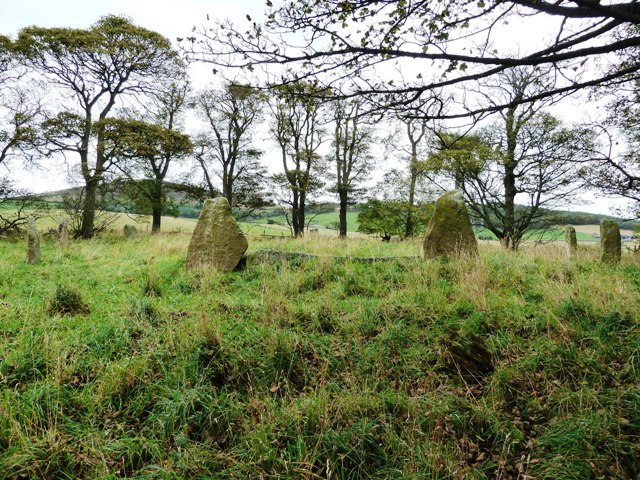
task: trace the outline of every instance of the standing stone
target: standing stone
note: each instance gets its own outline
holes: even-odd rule
[[[125,225],[123,230],[124,232],[125,238],[130,239],[136,239],[138,234],[136,226],[128,224],[126,225]]]
[[[615,221],[609,220],[602,220],[600,226],[600,230],[602,254],[602,262],[613,265],[619,263],[621,256],[621,238],[619,226]]]
[[[60,223],[58,227],[58,243],[61,248],[67,248],[68,244],[68,230],[66,221],[65,217],[62,217]]]
[[[567,254],[570,260],[575,260],[577,257],[577,237],[575,228],[572,226],[567,226],[565,230],[565,234],[566,248]]]
[[[210,266],[221,271],[230,271],[236,268],[248,247],[248,241],[240,229],[232,213],[230,205],[225,197],[221,197],[214,199],[206,199],[188,248],[186,264],[187,268],[202,267]]]
[[[429,223],[422,247],[422,257],[426,259],[444,256],[474,256],[478,255],[477,242],[469,218],[468,212],[462,195],[460,191],[454,190],[443,195],[436,202],[434,213]]]
[[[27,236],[28,234],[27,245],[27,262],[30,264],[35,264],[41,262],[40,239],[40,234],[35,222],[34,218],[29,218],[28,221]]]

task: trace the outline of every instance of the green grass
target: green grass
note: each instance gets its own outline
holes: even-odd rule
[[[339,211],[317,214],[307,213],[307,221],[314,225],[320,225],[329,228],[335,228],[339,221]],[[347,211],[347,224],[349,232],[356,232],[359,224],[357,220],[359,212]],[[258,220],[262,223],[267,223],[268,220],[284,225],[287,224],[283,215],[278,215]]]
[[[526,233],[524,237],[525,241],[531,240],[536,241],[550,242],[555,241],[564,241],[564,237],[565,233],[563,229],[554,229],[545,231],[537,230],[532,230]],[[598,242],[599,240],[589,233],[578,231],[586,226],[576,226],[576,233],[577,241],[582,242]],[[481,227],[475,227],[474,230],[477,236],[487,239],[497,240],[497,237],[488,229]],[[594,227],[590,225],[587,227]]]
[[[499,250],[494,242],[481,243],[481,258],[423,262],[409,257],[372,265],[325,257],[310,261],[256,263],[237,273],[187,272],[183,267],[188,235],[170,234],[153,237],[143,235],[131,242],[114,235],[96,241],[76,242],[63,252],[51,241],[43,245],[43,264],[27,265],[23,243],[0,242],[0,478],[290,478],[375,479],[398,478],[541,478],[556,479],[638,478],[640,474],[640,324],[640,261],[627,254],[618,268],[600,265],[596,248],[581,246],[577,263],[565,260],[561,246],[530,247],[514,255]],[[250,238],[250,248],[273,248],[327,255],[412,257],[419,253],[419,241],[387,244],[378,241],[325,239],[283,240]]]

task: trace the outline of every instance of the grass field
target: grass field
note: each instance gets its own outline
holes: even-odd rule
[[[339,213],[337,212],[325,213],[314,215],[312,214],[308,215],[308,222],[314,225],[320,225],[329,228],[335,229],[339,221]],[[358,228],[358,212],[347,212],[347,221],[349,232],[356,232]],[[281,215],[276,217],[270,217],[271,220],[281,223],[285,221]]]
[[[291,234],[288,227],[282,225],[268,224],[266,218],[257,223],[251,223],[241,222],[240,225],[244,232],[255,235],[278,236],[287,236]],[[166,233],[191,233],[197,224],[197,219],[166,217],[162,218],[162,231]],[[125,224],[135,224],[140,232],[150,232],[150,216],[130,216],[123,214],[114,214],[115,221],[110,228],[120,232]],[[577,225],[576,229],[578,241],[583,242],[598,243],[599,239],[593,237],[593,233],[599,233],[599,225]],[[39,226],[44,229],[56,228],[62,213],[54,211],[50,216],[39,220]],[[337,213],[319,214],[313,221],[313,224],[329,227],[338,219]],[[349,225],[349,236],[356,238],[365,238],[366,236],[357,232],[357,213],[350,212],[348,217]],[[563,230],[544,232],[543,239],[546,241],[564,241]],[[319,234],[323,237],[337,237],[337,230],[328,229],[319,229]],[[495,238],[488,230],[477,228],[475,234]],[[632,235],[631,230],[621,230],[621,235]],[[530,239],[537,239],[541,236],[533,231]],[[275,217],[271,220],[283,221],[280,217]]]
[[[184,271],[188,233],[149,236],[144,234],[132,242],[112,234],[95,241],[74,242],[63,252],[50,240],[44,240],[42,264],[26,265],[24,242],[0,241],[0,478],[289,479],[462,479],[561,479],[636,478],[640,477],[640,260],[626,253],[619,267],[600,265],[596,246],[581,245],[577,262],[566,261],[561,245],[525,246],[517,255],[499,250],[495,242],[480,242],[481,258],[426,262],[408,258],[369,264],[333,258],[327,255],[414,257],[419,251],[419,241],[385,244],[375,240],[292,239],[282,240],[250,235],[250,248],[308,252],[324,256],[315,260],[255,262],[240,272]]]

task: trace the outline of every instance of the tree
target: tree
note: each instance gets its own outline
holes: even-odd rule
[[[49,210],[49,204],[41,198],[25,190],[17,188],[13,183],[7,179],[0,178],[0,236],[19,232],[21,228],[26,225],[30,217],[37,219],[45,216]]]
[[[549,99],[520,103],[519,99],[536,96],[536,92],[545,91],[553,82],[548,72],[535,68],[516,68],[498,76],[495,84],[487,83],[480,93],[488,104],[512,104],[500,112],[500,120],[481,130],[475,136],[443,135],[439,137],[441,152],[432,156],[432,161],[449,174],[457,187],[463,191],[471,211],[484,226],[493,232],[505,247],[516,251],[526,231],[542,227],[549,208],[569,198],[582,186],[577,180],[577,163],[591,158],[595,149],[593,135],[585,128],[569,128],[542,109],[551,103]]]
[[[13,50],[13,44],[11,40],[7,37],[0,35],[0,86],[5,82],[7,78],[7,74],[14,65],[15,57]]]
[[[550,114],[539,112],[518,125],[517,131],[513,130],[512,115],[506,115],[504,123],[496,123],[472,136],[466,136],[463,141],[456,135],[440,135],[441,141],[453,140],[451,146],[433,155],[431,161],[439,165],[440,171],[446,171],[462,191],[471,213],[480,224],[495,234],[505,248],[516,250],[528,231],[548,226],[549,208],[571,199],[582,185],[577,180],[577,162],[591,155],[594,147],[591,141],[593,136],[586,128],[568,128]]]
[[[308,194],[319,188],[321,184],[317,171],[320,156],[318,151],[324,139],[324,131],[321,127],[322,104],[314,97],[316,90],[314,86],[306,83],[297,83],[278,89],[277,94],[272,100],[271,107],[274,117],[272,130],[280,149],[284,172],[274,177],[275,182],[289,190],[285,202],[291,207],[291,223],[294,235],[298,237],[303,235],[305,226],[305,210]]]
[[[28,151],[38,146],[39,141],[38,122],[42,114],[41,100],[37,94],[35,86],[22,87],[15,85],[8,86],[4,85],[0,91],[0,149],[0,165],[6,166],[9,160],[18,156],[23,160],[27,161],[32,158],[33,152]]]
[[[467,139],[466,144],[454,147],[452,156],[449,149],[433,156],[444,155],[449,166],[445,168],[458,183],[473,217],[496,236],[505,248],[517,250],[526,233],[533,230],[548,228],[553,220],[550,209],[574,198],[582,185],[577,176],[578,162],[591,154],[593,148],[590,144],[592,136],[585,128],[571,128],[564,125],[557,119],[547,113],[538,113],[523,126],[518,135],[514,150],[510,150],[502,124],[496,124]]]
[[[101,138],[104,157],[112,160],[128,178],[127,186],[136,192],[133,196],[142,205],[147,204],[152,213],[152,233],[159,233],[161,226],[161,217],[168,203],[164,183],[170,163],[193,153],[193,146],[189,137],[172,129],[127,118],[108,118],[95,123],[96,135]],[[136,178],[136,173],[142,174],[142,179]]]
[[[433,203],[437,187],[428,176],[423,174],[423,161],[419,161],[416,169],[419,173],[415,176],[410,162],[407,169],[392,169],[386,172],[381,180],[376,184],[372,190],[376,198],[380,199],[387,204],[395,206],[394,218],[403,220],[403,228],[395,234],[405,236],[407,223],[412,222],[412,235],[422,233],[426,224],[424,220],[430,218],[430,213],[422,210],[427,206],[428,211]]]
[[[622,153],[616,154],[603,155],[595,161],[590,162],[581,168],[580,174],[588,186],[607,196],[616,196],[631,200],[630,211],[627,213],[636,218],[640,217],[640,158],[637,153],[640,146],[640,139],[635,131],[631,131],[623,129],[626,146]]]
[[[172,165],[186,157],[194,148],[181,134],[183,115],[190,87],[185,69],[176,70],[174,80],[150,95],[150,102],[144,106],[144,111],[129,110],[129,115],[138,121],[138,131],[131,133],[134,124],[127,125],[126,119],[119,122],[124,128],[124,132],[129,134],[128,144],[122,143],[114,147],[122,150],[117,152],[122,161],[116,162],[117,170],[124,175],[125,180],[120,182],[124,194],[136,207],[136,211],[152,214],[152,233],[159,233],[161,229],[161,219],[163,214],[172,214],[177,216],[178,207],[167,194],[167,187],[184,191],[183,186],[174,184],[168,185],[166,179]],[[139,153],[139,144],[146,143],[152,147],[148,152]],[[151,119],[153,125],[161,128],[149,128],[146,119]],[[117,125],[112,125],[114,137],[118,135]],[[123,139],[115,139],[121,143]]]
[[[398,116],[397,119],[405,129],[406,137],[408,144],[408,148],[402,145],[397,138],[397,132],[394,132],[391,145],[392,150],[401,152],[406,158],[408,165],[407,174],[404,175],[397,171],[391,174],[398,178],[403,178],[397,187],[403,186],[399,193],[404,199],[406,208],[405,225],[403,234],[406,238],[413,236],[415,232],[416,198],[416,189],[421,178],[424,178],[424,166],[427,154],[424,149],[425,144],[428,137],[428,119],[414,116]]]
[[[34,154],[33,149],[37,147],[39,140],[37,124],[41,111],[40,101],[32,89],[15,86],[0,86],[0,168],[10,169],[11,160],[16,159],[25,164],[31,163]],[[6,209],[0,216],[0,233],[19,228],[26,223],[29,216],[38,217],[45,209],[44,202],[23,189],[16,188],[14,183],[5,178],[0,177],[0,208],[13,204],[13,208]]]
[[[24,72],[17,63],[12,44],[8,38],[0,36],[0,168],[10,171],[15,159],[23,164],[31,164],[37,154],[36,150],[39,144],[39,131],[37,127],[43,111],[40,93],[44,91],[43,86],[24,78]],[[22,226],[26,224],[29,216],[40,217],[46,210],[46,202],[23,189],[18,189],[10,179],[0,177],[0,207],[3,211],[0,215],[0,234],[18,230]]]
[[[237,216],[242,217],[249,215],[257,208],[265,204],[264,180],[266,176],[266,169],[260,164],[259,160],[263,152],[254,146],[252,140],[255,127],[261,121],[265,97],[260,91],[241,84],[229,83],[221,91],[211,89],[200,92],[194,99],[193,105],[200,118],[207,124],[208,130],[197,135],[195,158],[204,176],[206,187],[213,198],[218,192],[213,179],[216,175],[222,184],[222,192],[236,212]]]
[[[92,143],[93,122],[107,118],[121,97],[129,95],[145,95],[173,71],[178,60],[175,52],[166,38],[155,32],[136,26],[124,17],[105,16],[87,30],[78,29],[29,27],[20,31],[16,44],[16,50],[26,64],[43,75],[59,89],[66,107],[77,104],[77,110],[63,110],[44,124],[51,152],[77,153],[80,163],[80,170],[85,183],[83,214],[80,236],[85,239],[93,237],[97,189],[104,177],[113,167],[113,161],[105,157],[100,134]]]
[[[42,84],[28,79],[24,79],[24,69],[20,67],[14,46],[8,38],[0,36],[0,165],[6,167],[9,159],[19,156],[25,161],[33,155],[28,151],[38,145],[38,124],[43,113],[41,93],[46,90]]]
[[[332,104],[333,111],[334,131],[332,142],[332,152],[328,158],[328,160],[335,172],[335,184],[333,188],[339,197],[339,237],[347,237],[347,210],[349,205],[354,203],[353,197],[359,193],[358,184],[367,179],[374,165],[374,160],[370,152],[373,139],[373,133],[371,127],[363,125],[364,119],[361,115],[362,104],[358,101],[337,101]]]
[[[597,94],[613,96],[606,105],[608,115],[603,124],[597,126],[602,132],[609,144],[609,151],[581,167],[581,175],[588,185],[605,195],[616,196],[631,200],[629,213],[636,218],[640,217],[640,156],[638,152],[640,148],[640,135],[637,130],[640,125],[640,89],[637,80],[624,87],[618,86],[609,86],[601,89]],[[618,146],[621,140],[624,147]],[[634,53],[638,53],[637,48]]]
[[[99,235],[106,231],[118,220],[119,216],[115,211],[119,206],[120,187],[115,181],[106,181],[99,184],[96,193],[96,213],[94,219],[94,234]],[[60,204],[60,207],[68,221],[68,225],[69,233],[75,238],[80,238],[83,219],[83,213],[85,201],[85,187],[78,187],[67,190],[63,193]]]
[[[361,206],[361,210],[358,216],[358,231],[362,233],[369,234],[379,235],[383,241],[389,241],[393,235],[404,235],[406,225],[407,213],[409,209],[406,201],[399,199],[385,200],[381,200],[373,198],[369,200]],[[433,203],[423,202],[413,213],[413,221],[415,232],[423,232],[431,217],[434,208]]]
[[[364,95],[370,98],[375,106],[385,108],[411,108],[414,102],[438,96],[441,89],[493,78],[516,67],[529,66],[548,67],[556,71],[556,80],[550,89],[500,104],[462,105],[460,109],[434,112],[435,118],[452,118],[478,115],[608,82],[627,82],[637,79],[640,63],[637,56],[626,55],[628,61],[611,70],[598,69],[599,60],[607,55],[623,55],[640,45],[640,35],[636,27],[640,20],[640,4],[633,0],[613,2],[562,0],[447,0],[436,2],[428,0],[303,0],[296,2],[266,2],[270,6],[265,23],[250,22],[247,28],[236,27],[228,22],[218,21],[216,26],[205,26],[187,41],[183,47],[193,59],[225,66],[253,68],[260,65],[281,65],[287,68],[281,83],[302,80],[317,80],[336,88],[329,93],[347,96]],[[519,52],[513,52],[505,30],[507,24],[527,25],[536,20],[553,30],[549,35],[538,35],[536,44]],[[416,66],[414,79],[406,74],[406,66]],[[343,83],[347,86],[341,91],[336,87]]]

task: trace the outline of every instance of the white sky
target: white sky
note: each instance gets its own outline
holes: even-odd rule
[[[265,0],[110,0],[105,1],[87,0],[0,0],[0,34],[15,36],[21,28],[29,26],[86,28],[106,14],[123,14],[131,17],[136,24],[157,31],[172,40],[190,35],[193,26],[205,24],[207,14],[212,18],[228,18],[242,25],[246,22],[245,15],[250,13],[254,20],[259,20],[266,7]],[[20,183],[25,187],[37,191],[53,190],[68,187],[67,173],[65,165],[57,165],[46,176],[35,172],[20,176]],[[622,206],[624,202],[608,199],[596,199],[589,195],[585,195],[585,199],[593,204],[567,205],[569,209],[602,213],[610,213],[610,207]],[[566,120],[573,121],[579,120],[584,110],[584,99],[572,98],[555,108],[554,112]],[[193,66],[192,79],[196,88],[204,86],[207,82],[215,80],[208,65]],[[520,37],[525,45],[527,40],[540,38],[540,26],[534,26],[531,30],[522,32]],[[268,138],[259,138],[257,143],[267,150],[266,162],[273,164],[273,154],[265,144]]]

